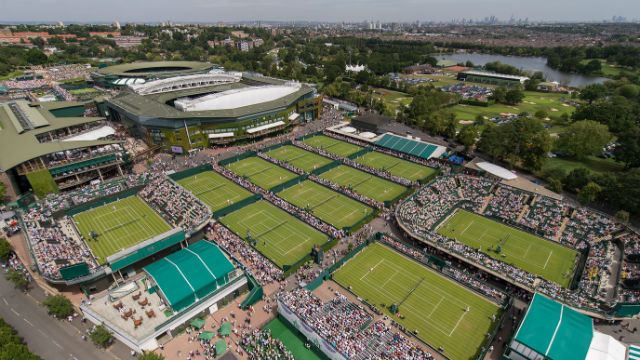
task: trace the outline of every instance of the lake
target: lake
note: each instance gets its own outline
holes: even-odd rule
[[[577,74],[567,73],[556,70],[546,65],[546,58],[542,57],[531,57],[509,56],[473,53],[455,53],[457,54],[435,55],[438,60],[442,59],[454,61],[458,63],[464,63],[468,60],[472,62],[477,66],[482,66],[489,62],[499,61],[501,63],[511,65],[521,70],[527,70],[532,72],[541,71],[544,75],[547,81],[556,81],[563,85],[578,87],[591,84],[604,82],[608,78],[588,76]]]

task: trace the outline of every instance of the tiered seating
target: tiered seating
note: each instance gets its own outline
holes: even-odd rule
[[[549,239],[554,239],[557,235],[568,207],[561,202],[557,200],[543,196],[538,195],[526,214],[521,220],[520,223],[526,227],[531,229],[535,232]]]
[[[502,185],[494,194],[484,214],[490,216],[498,217],[508,222],[516,222],[525,206],[525,202],[529,195],[510,186]]]
[[[602,274],[607,271],[608,265],[611,265],[611,260],[607,258],[607,250],[610,244],[607,242],[600,242],[590,247],[587,260],[579,286],[580,290],[594,297],[600,295],[600,289]]]
[[[572,217],[570,218],[562,235],[561,240],[566,243],[574,246],[578,245],[578,242],[583,240],[587,242],[591,242],[611,234],[611,233],[620,227],[611,219],[595,212],[584,209],[577,209]]]

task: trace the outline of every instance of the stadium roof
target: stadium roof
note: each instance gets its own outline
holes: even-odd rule
[[[541,358],[555,360],[585,360],[593,337],[593,324],[591,318],[576,311],[562,304],[538,294],[535,294],[527,312],[521,324],[514,337],[511,348],[531,359]],[[539,356],[526,355],[531,350],[535,351]]]
[[[625,345],[621,343],[611,336],[595,331],[594,330],[593,338],[585,360],[624,360],[626,357],[626,349]]]
[[[158,76],[164,77],[184,75],[196,73],[205,72],[213,68],[213,64],[207,62],[187,61],[159,61],[157,62],[138,62],[109,66],[97,70],[97,73],[104,75],[109,75],[123,77],[131,77],[140,78]]]
[[[379,139],[375,143],[376,145],[399,151],[403,153],[419,157],[424,159],[428,159],[434,157],[439,157],[446,151],[445,147],[420,141],[417,139],[415,140],[395,135],[390,133],[386,133]]]
[[[494,77],[511,80],[518,81],[522,83],[530,78],[526,76],[521,76],[506,74],[497,73],[485,71],[471,70],[466,70],[462,72],[471,75],[493,77]]]
[[[16,126],[9,115],[12,111],[9,106],[10,103],[0,105],[0,154],[0,169],[8,170],[28,160],[52,153],[92,146],[113,144],[119,142],[108,140],[74,141],[63,142],[59,141],[41,143],[37,140],[36,135],[62,128],[92,122],[104,119],[96,117],[54,117],[47,109],[53,109],[65,107],[49,103],[41,109],[34,107],[24,114],[31,120],[31,115],[36,114],[40,121],[45,120],[49,124],[32,130],[26,130]],[[15,101],[23,106],[29,106],[27,101]]]
[[[162,294],[174,311],[179,311],[198,301],[217,289],[218,285],[222,285],[228,281],[227,275],[235,268],[221,250],[215,245],[205,240],[203,240],[168,256],[145,267],[144,271],[154,280]]]
[[[516,179],[518,176],[511,171],[507,169],[492,163],[488,162],[481,162],[476,164],[479,168],[491,174],[499,177],[503,179],[510,180]]]
[[[237,89],[229,90],[194,99],[181,99],[175,101],[175,106],[184,111],[190,111],[227,110],[254,105],[266,102],[270,102],[294,93],[300,89],[300,84],[294,85],[281,85],[253,86]]]

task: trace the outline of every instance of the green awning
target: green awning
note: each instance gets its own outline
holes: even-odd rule
[[[204,320],[199,318],[194,318],[190,323],[190,325],[198,329],[202,328],[205,324],[205,322]]]
[[[210,340],[215,336],[215,332],[209,331],[203,331],[198,337],[198,339],[201,339]]]
[[[222,355],[227,350],[226,346],[226,342],[222,340],[215,342],[216,350],[216,356]]]
[[[62,173],[80,168],[99,164],[105,162],[116,160],[117,158],[115,154],[105,156],[101,157],[80,162],[60,167],[52,169],[50,169],[50,173],[55,176]]]
[[[219,331],[220,335],[225,336],[230,335],[231,331],[231,328],[232,324],[230,323],[223,323],[218,331]]]

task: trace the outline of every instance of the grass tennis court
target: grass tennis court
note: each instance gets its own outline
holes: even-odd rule
[[[360,220],[367,215],[373,213],[374,209],[366,205],[311,181],[305,181],[279,193],[278,196],[295,205],[303,209],[310,207],[314,215],[340,229],[344,227],[355,225]]]
[[[321,148],[330,153],[334,154],[338,156],[345,157],[355,153],[363,149],[362,147],[339,140],[323,135],[317,135],[310,138],[306,139],[301,142],[315,148]]]
[[[253,194],[213,171],[206,171],[177,181],[177,183],[184,187],[186,190],[190,191],[207,205],[214,211],[221,209],[231,204],[246,198]]]
[[[355,192],[381,202],[387,200],[392,200],[407,190],[407,188],[403,186],[351,167],[343,165],[341,165],[321,174],[318,176],[343,186],[352,188]]]
[[[107,257],[129,247],[170,230],[170,226],[141,199],[135,195],[121,200],[77,214],[74,218],[78,228],[95,257],[97,257],[100,263],[104,263]],[[90,234],[92,229],[98,236],[97,240],[93,240]]]
[[[499,223],[481,216],[465,211],[459,210],[451,219],[439,228],[438,233],[453,238],[473,248],[481,248],[483,252],[492,257],[511,264],[531,273],[539,275],[546,279],[557,283],[565,287],[569,286],[573,273],[575,263],[579,256],[578,252],[560,245]],[[497,248],[501,243],[501,250],[499,254],[491,250]]]
[[[418,337],[436,349],[443,346],[445,355],[454,360],[468,360],[476,357],[487,335],[498,324],[492,320],[492,313],[499,317],[500,307],[496,304],[443,276],[379,243],[373,243],[342,266],[334,275],[334,280],[346,287],[351,286],[351,291],[369,303],[375,304],[393,319],[411,331],[418,330]],[[391,313],[387,307],[394,303],[398,304],[400,314],[406,317],[402,319]],[[382,303],[386,305],[383,310]]]
[[[284,161],[297,168],[309,172],[321,167],[333,161],[332,160],[292,145],[286,145],[270,151],[265,154],[279,160]]]
[[[259,201],[232,213],[220,219],[221,222],[247,241],[247,231],[253,240],[257,240],[255,247],[263,254],[272,260],[278,266],[291,265],[311,252],[312,245],[322,244],[328,241],[329,237],[266,201]]]
[[[306,348],[305,344],[307,341],[304,336],[291,330],[280,318],[276,317],[263,328],[271,331],[271,336],[280,340],[285,346],[294,356],[295,359],[314,360],[319,360],[323,359],[312,350]]]
[[[298,176],[298,175],[258,157],[249,157],[242,160],[226,165],[226,167],[238,175],[245,176],[253,183],[265,189],[269,189],[275,186],[283,183]]]
[[[353,160],[359,163],[378,169],[384,169],[390,173],[397,176],[414,181],[417,181],[423,179],[437,171],[435,169],[417,164],[409,161],[391,156],[383,153],[372,151]]]

